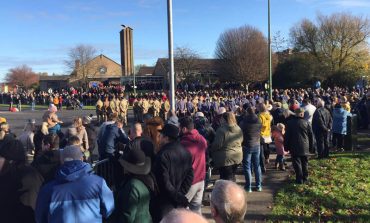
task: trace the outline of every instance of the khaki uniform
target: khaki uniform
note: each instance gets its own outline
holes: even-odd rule
[[[123,98],[120,102],[119,106],[120,110],[120,114],[122,119],[123,119],[125,125],[129,124],[127,122],[127,115],[129,104],[127,99]]]
[[[150,107],[149,101],[145,99],[142,101],[141,108],[142,106],[142,115],[143,115],[147,114]]]
[[[171,107],[170,106],[169,100],[166,100],[166,101],[162,103],[162,107],[163,117],[164,120],[167,120],[168,112],[169,112]]]
[[[159,115],[161,107],[161,104],[157,98],[153,103],[153,105],[154,117],[160,116]]]
[[[115,113],[116,111],[116,106],[115,99],[113,99],[109,102],[109,106],[111,113]]]
[[[121,114],[119,113],[121,113],[120,108],[120,101],[118,97],[115,101],[115,106],[116,110],[114,111],[118,114],[119,118]]]
[[[96,111],[97,119],[98,123],[100,123],[104,122],[104,116],[103,107],[103,103],[99,98],[96,104]]]

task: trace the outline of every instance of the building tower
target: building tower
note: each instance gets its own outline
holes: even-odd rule
[[[120,32],[120,42],[121,60],[122,76],[126,76],[133,75],[134,73],[133,49],[133,30],[131,27],[127,27],[124,25],[122,25],[123,29]]]

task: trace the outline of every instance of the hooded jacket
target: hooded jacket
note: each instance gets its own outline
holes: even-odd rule
[[[42,187],[37,199],[35,215],[36,217],[36,221],[41,223],[46,222],[61,223],[65,222],[72,223],[89,223],[102,222],[102,217],[106,218],[110,215],[114,208],[113,192],[108,188],[104,179],[91,173],[92,170],[90,165],[78,160],[65,162],[58,171],[54,180]]]
[[[205,179],[206,167],[206,156],[207,142],[203,136],[199,134],[199,132],[195,129],[194,129],[189,132],[184,134],[181,138],[181,143],[190,153],[192,157],[192,166],[194,173],[194,178],[192,184],[193,185],[204,180]]]
[[[213,161],[216,168],[220,167],[229,166],[236,164],[241,164],[243,157],[242,147],[243,137],[243,133],[239,126],[235,125],[229,125],[227,124],[222,126],[216,131],[216,135],[214,140],[210,149],[210,153]]]
[[[267,136],[271,136],[271,127],[272,117],[269,112],[264,112],[259,114],[259,118],[262,125],[261,131],[261,135],[262,137]]]
[[[333,124],[332,129],[334,134],[335,133],[345,135],[347,135],[347,117],[352,115],[350,113],[341,107],[339,108],[334,108],[333,113]]]

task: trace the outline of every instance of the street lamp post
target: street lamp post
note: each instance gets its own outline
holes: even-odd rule
[[[172,0],[167,0],[167,5],[168,25],[168,48],[170,67],[170,100],[171,110],[175,110],[175,83],[174,66],[173,47],[173,36],[172,17]]]
[[[272,98],[272,59],[271,44],[271,40],[270,23],[270,0],[268,0],[268,51],[269,61],[268,59],[269,67],[269,96],[271,100]]]

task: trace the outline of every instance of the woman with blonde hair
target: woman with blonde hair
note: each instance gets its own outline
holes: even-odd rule
[[[87,157],[89,156],[88,151],[89,146],[88,142],[88,138],[86,130],[84,126],[83,125],[82,118],[78,117],[75,117],[73,121],[73,125],[69,128],[68,129],[65,136],[67,140],[72,136],[77,136],[80,140],[82,150],[85,154],[86,158]]]
[[[10,133],[10,131],[8,123],[4,122],[0,124],[0,145],[1,145],[6,142],[10,140],[13,140],[17,137],[14,134]]]
[[[269,145],[272,141],[271,134],[271,124],[273,119],[271,114],[269,112],[265,104],[261,103],[259,106],[259,110],[260,112],[258,116],[262,125],[261,132],[261,150],[264,150],[260,153],[261,158],[260,160],[262,173],[266,171],[266,163],[269,163],[269,159],[270,151]]]
[[[242,162],[243,156],[242,146],[243,138],[243,132],[237,124],[235,116],[232,112],[227,112],[222,115],[221,126],[217,129],[216,133],[215,138],[209,151],[211,156],[214,163],[214,167],[219,169],[220,175],[220,179],[229,180],[235,181],[235,173],[238,165]]]

